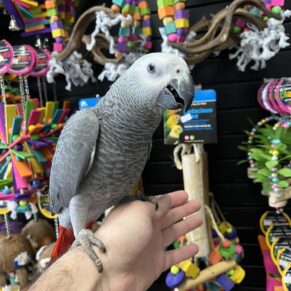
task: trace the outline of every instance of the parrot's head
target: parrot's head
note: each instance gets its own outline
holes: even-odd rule
[[[191,104],[194,93],[193,81],[188,67],[185,61],[180,57],[172,54],[164,53],[151,53],[139,58],[126,72],[120,79],[126,78],[127,84],[125,91],[128,89],[128,93],[133,102],[139,105],[139,108],[144,107],[158,110],[162,112],[167,109],[182,109],[186,111]]]

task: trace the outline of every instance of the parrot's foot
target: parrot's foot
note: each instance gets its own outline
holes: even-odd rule
[[[137,193],[139,200],[149,202],[155,205],[156,210],[158,210],[159,204],[158,206],[158,202],[156,198],[152,196],[146,196],[142,194],[143,193],[139,191],[139,192]]]
[[[79,246],[82,246],[84,250],[91,259],[92,259],[100,273],[103,271],[103,267],[102,263],[100,259],[94,251],[92,247],[93,244],[93,246],[97,246],[102,253],[106,253],[106,249],[102,241],[95,237],[93,232],[91,230],[87,229],[82,229],[79,233],[72,245],[71,248],[72,249]]]

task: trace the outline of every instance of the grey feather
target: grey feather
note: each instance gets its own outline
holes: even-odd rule
[[[50,202],[51,210],[55,213],[59,213],[62,208],[68,207],[71,198],[76,195],[81,182],[92,166],[95,152],[97,138],[99,133],[100,121],[95,112],[89,109],[87,110],[79,111],[68,120],[59,139],[54,157],[50,175]]]

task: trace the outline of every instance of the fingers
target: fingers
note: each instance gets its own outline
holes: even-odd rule
[[[182,261],[190,258],[194,256],[198,253],[198,246],[195,244],[190,244],[185,246],[184,246],[174,250],[167,251],[165,254],[165,262],[164,271],[168,269],[172,266]]]
[[[155,215],[156,219],[159,219],[166,215],[168,212],[172,207],[176,207],[182,205],[187,202],[188,198],[188,194],[184,191],[178,191],[167,194],[158,196],[157,198],[159,206],[157,211],[155,211]]]
[[[161,225],[161,229],[165,229],[169,227],[183,218],[196,212],[201,208],[201,203],[197,200],[190,200],[191,201],[187,201],[185,204],[175,207],[174,207],[162,218]]]
[[[174,240],[194,229],[201,225],[202,223],[202,219],[200,215],[196,214],[194,214],[179,222],[174,224],[168,228],[163,231],[163,246],[166,247],[171,244]]]

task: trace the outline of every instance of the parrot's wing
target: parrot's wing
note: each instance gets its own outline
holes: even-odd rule
[[[50,176],[50,186],[49,190],[50,202],[50,206],[52,213],[59,213],[62,208],[67,208],[72,197],[76,195],[80,184],[82,180],[92,166],[94,158],[97,139],[98,139],[100,121],[94,111],[90,110],[80,110],[68,120],[59,138],[53,160]]]

